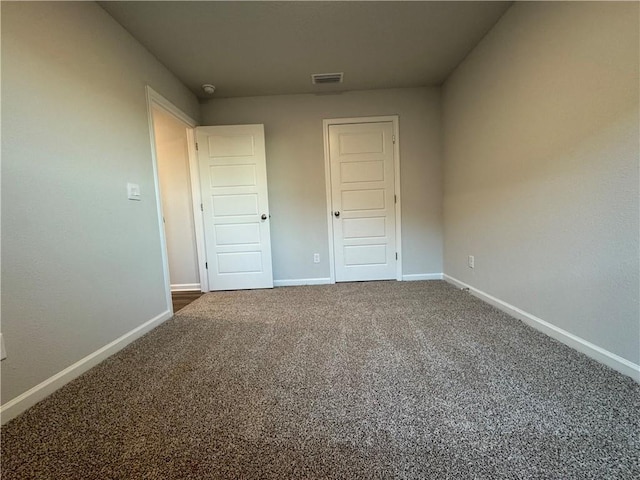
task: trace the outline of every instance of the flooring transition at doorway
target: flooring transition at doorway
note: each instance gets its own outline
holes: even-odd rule
[[[203,293],[199,291],[179,291],[175,292],[172,292],[171,297],[172,295],[173,310],[175,314],[177,312],[194,301],[203,295]]]

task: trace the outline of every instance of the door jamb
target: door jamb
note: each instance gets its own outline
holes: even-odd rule
[[[166,238],[163,223],[162,199],[159,184],[158,168],[154,126],[152,112],[153,107],[157,108],[170,115],[183,124],[186,129],[192,200],[192,210],[194,221],[194,230],[196,242],[196,249],[201,291],[208,292],[208,280],[205,267],[204,232],[200,208],[201,200],[201,194],[199,186],[199,174],[195,143],[195,128],[199,123],[190,117],[147,84],[146,89],[147,110],[150,135],[154,184],[158,213],[159,231],[161,244],[164,280],[168,305],[173,313],[172,306]]]
[[[333,223],[330,161],[329,140],[329,125],[355,124],[389,122],[392,122],[394,135],[396,140],[394,146],[394,187],[396,198],[395,208],[396,226],[396,249],[398,256],[396,268],[396,280],[402,281],[402,256],[401,223],[400,156],[399,115],[389,115],[387,116],[355,117],[349,118],[323,119],[323,126],[326,200],[327,212],[328,238],[329,251],[330,283],[335,285],[335,269]]]

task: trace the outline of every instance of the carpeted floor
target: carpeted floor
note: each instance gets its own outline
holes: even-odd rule
[[[560,344],[444,282],[371,282],[208,294],[183,309],[175,317],[2,428],[2,479],[13,479],[376,479],[640,479],[640,385]]]

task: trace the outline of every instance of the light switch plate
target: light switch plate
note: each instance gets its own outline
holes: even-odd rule
[[[129,200],[133,200],[140,201],[141,199],[140,187],[138,184],[132,183],[127,183],[127,190],[128,198]]]

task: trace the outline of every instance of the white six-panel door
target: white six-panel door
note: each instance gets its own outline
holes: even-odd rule
[[[395,279],[397,271],[395,201],[393,122],[329,125],[329,153],[331,177],[331,195],[333,220],[335,276],[336,281],[354,281]]]
[[[199,163],[208,275],[210,290],[227,290],[265,288],[273,288],[264,131],[263,125],[243,125],[239,126],[219,126],[197,127],[196,135]]]

